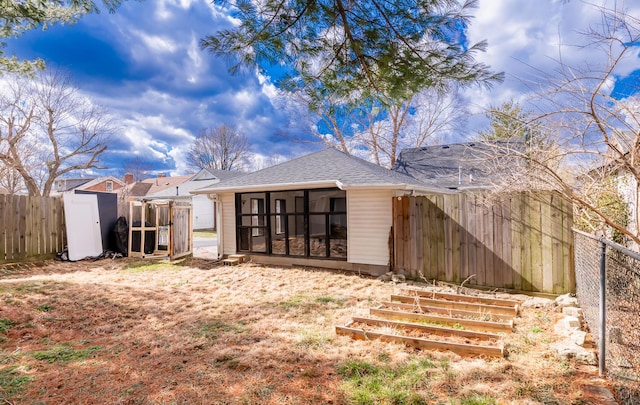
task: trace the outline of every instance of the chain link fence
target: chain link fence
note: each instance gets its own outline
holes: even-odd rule
[[[616,397],[622,404],[640,404],[640,255],[610,241],[580,232],[575,230],[575,264],[577,297],[592,335],[598,345],[604,344],[605,360],[601,367],[613,385]],[[601,291],[605,291],[605,313],[600,312]],[[604,285],[601,275],[601,263],[603,252],[605,268]],[[601,329],[604,334],[604,339],[600,339]]]

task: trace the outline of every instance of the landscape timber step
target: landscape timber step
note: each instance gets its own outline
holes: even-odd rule
[[[489,305],[477,303],[455,301],[424,298],[416,296],[396,295],[391,295],[391,301],[395,301],[408,304],[414,303],[414,304],[422,306],[428,306],[476,312],[478,314],[496,314],[509,315],[513,317],[517,316],[517,308],[508,307],[493,305]]]
[[[510,300],[494,298],[482,297],[467,295],[436,292],[412,289],[401,289],[403,295],[417,296],[421,297],[454,301],[476,303],[495,306],[501,306],[515,308],[515,309],[519,308],[520,302],[515,300]]]
[[[228,258],[222,260],[223,265],[228,266],[234,266],[240,264],[239,259],[232,258]]]
[[[479,356],[502,357],[505,353],[503,343],[500,341],[504,334],[513,332],[513,319],[517,314],[517,301],[504,300],[479,303],[475,296],[450,294],[440,295],[440,299],[430,299],[420,296],[416,292],[413,296],[391,295],[391,301],[404,301],[409,303],[395,302],[384,302],[376,308],[370,308],[370,315],[375,318],[354,317],[346,326],[336,326],[336,334],[348,336],[354,339],[367,340],[379,339],[383,341],[400,343],[421,349],[434,350],[448,350],[463,356]],[[422,305],[428,302],[434,306]],[[503,305],[491,305],[499,303]]]
[[[436,335],[449,337],[453,336],[466,339],[474,339],[484,341],[498,341],[501,337],[496,334],[444,327],[421,324],[369,318],[357,317],[353,317],[353,322],[367,325],[368,326],[373,326],[393,328],[406,330],[416,330],[422,332]]]
[[[240,264],[245,262],[246,260],[246,255],[242,254],[230,254],[232,255],[228,255],[228,259],[236,259],[238,260]]]
[[[460,318],[455,318],[444,316],[390,310],[380,307],[370,309],[370,315],[385,319],[421,322],[426,322],[451,326],[459,326],[476,331],[480,331],[502,333],[513,333],[513,319],[506,322],[497,322]]]
[[[494,321],[498,320],[503,321],[511,321],[515,317],[512,315],[496,314],[481,314],[474,312],[463,310],[459,310],[447,308],[426,306],[427,305],[416,305],[415,302],[411,304],[407,304],[396,302],[382,302],[383,307],[402,309],[408,311],[417,311],[422,314],[425,313],[439,314],[446,315],[450,317],[463,317],[472,319],[483,318],[488,321]],[[451,318],[455,320],[459,318]]]
[[[378,339],[382,341],[389,342],[401,343],[405,345],[422,349],[446,351],[451,351],[460,355],[477,356],[504,357],[504,347],[501,343],[495,346],[460,343],[456,343],[444,341],[390,334],[372,331],[367,331],[350,327],[351,323],[341,327],[336,325],[336,333],[340,335],[350,336],[351,338],[361,340],[369,340]]]

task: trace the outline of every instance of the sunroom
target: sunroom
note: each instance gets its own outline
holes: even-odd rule
[[[347,259],[347,214],[346,191],[336,188],[327,189],[240,193],[235,194],[237,248],[238,252],[313,258]]]
[[[194,191],[197,194],[207,194],[218,202],[218,252],[223,256],[245,253],[254,262],[276,265],[302,265],[358,271],[373,274],[388,272],[392,251],[389,243],[393,221],[393,198],[428,191],[412,177],[385,169],[334,149],[326,149],[275,166],[234,178]]]

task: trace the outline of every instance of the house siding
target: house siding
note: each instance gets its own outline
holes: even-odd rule
[[[634,176],[628,173],[623,173],[618,175],[617,180],[617,187],[627,205],[629,213],[629,221],[626,228],[632,233],[637,234],[639,221],[638,215],[640,210],[639,204],[638,183]],[[629,241],[627,247],[637,251],[639,247],[636,243]]]
[[[393,193],[388,190],[348,190],[347,197],[348,249],[348,262],[361,264],[388,265],[390,260],[389,247],[389,237],[392,224],[392,201]]]
[[[225,194],[219,194],[218,197],[220,203],[221,215],[221,222],[220,226],[222,230],[223,241],[222,250],[222,254],[227,255],[236,253],[236,232],[235,209],[235,193],[227,193]]]
[[[207,195],[197,195],[192,198],[193,209],[194,215],[194,221],[193,228],[197,230],[198,229],[209,229],[214,228],[214,210],[213,201],[208,198]]]
[[[121,185],[115,182],[114,181],[112,187],[112,191],[107,191],[107,186],[106,182],[108,181],[104,181],[90,187],[84,188],[81,187],[78,189],[82,189],[87,191],[108,192],[114,192],[114,193],[122,189]]]

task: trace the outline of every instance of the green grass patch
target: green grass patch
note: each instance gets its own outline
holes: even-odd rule
[[[15,322],[10,319],[6,318],[0,318],[0,333],[5,333],[12,328],[15,324]]]
[[[333,335],[328,335],[320,332],[306,331],[301,332],[301,338],[296,342],[296,347],[303,348],[312,348],[316,349],[321,348],[329,344],[333,341]]]
[[[138,273],[153,272],[180,270],[182,267],[181,263],[171,262],[173,263],[162,261],[161,262],[151,261],[145,261],[127,263],[123,271],[129,273]]]
[[[315,299],[315,302],[322,304],[334,304],[339,307],[345,306],[344,305],[346,301],[344,298],[338,298],[330,296],[320,296]]]
[[[2,397],[10,397],[21,392],[24,388],[32,379],[32,377],[22,373],[14,366],[0,369],[0,392]]]
[[[84,360],[96,352],[103,348],[99,346],[95,346],[84,349],[79,349],[77,350],[67,345],[58,345],[47,350],[35,352],[31,356],[40,361],[45,361],[49,363],[60,363],[65,364],[74,361]]]
[[[343,380],[342,389],[351,404],[369,404],[373,403],[390,404],[429,404],[429,396],[428,387],[431,373],[437,366],[429,358],[424,359],[417,359],[397,365],[379,365],[358,361],[350,361],[338,367],[338,373]]]
[[[474,395],[464,398],[460,401],[460,405],[497,405],[497,400],[489,396],[483,395],[474,394]]]
[[[281,301],[277,304],[283,309],[289,309],[298,308],[303,306],[308,302],[306,302],[308,297],[307,297],[303,295],[296,295],[291,297],[286,300]]]
[[[36,310],[42,312],[49,312],[53,310],[54,308],[54,307],[48,304],[44,304],[37,307]]]
[[[194,237],[207,238],[216,238],[218,234],[214,231],[208,230],[195,230],[193,231],[193,235]]]
[[[196,337],[204,337],[211,340],[215,340],[223,333],[230,333],[237,334],[246,333],[247,329],[242,322],[231,323],[227,323],[221,320],[212,320],[202,325],[196,334]]]

